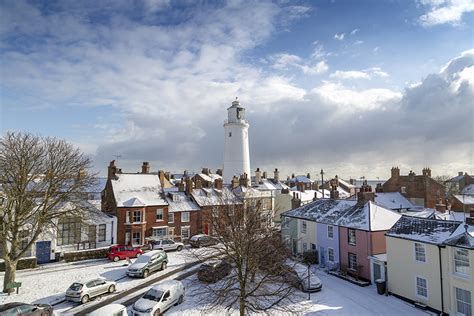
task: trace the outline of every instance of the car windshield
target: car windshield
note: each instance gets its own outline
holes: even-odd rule
[[[159,302],[162,296],[163,296],[163,292],[160,290],[154,289],[150,289],[150,290],[146,292],[144,296],[141,298],[154,301]]]
[[[192,236],[191,239],[192,241],[196,241],[201,237],[203,236],[201,235],[194,235],[196,236]]]
[[[73,283],[70,287],[70,289],[74,291],[78,291],[81,290],[83,285],[79,283]]]
[[[148,261],[149,261],[151,257],[149,256],[143,255],[141,256],[140,256],[136,259],[134,263],[148,263]]]

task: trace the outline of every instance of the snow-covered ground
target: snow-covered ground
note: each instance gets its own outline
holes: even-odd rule
[[[293,313],[308,315],[323,315],[327,314],[336,315],[414,315],[434,315],[429,313],[415,308],[410,304],[391,296],[378,295],[375,286],[361,287],[327,274],[321,271],[317,271],[317,275],[321,280],[323,284],[323,289],[319,292],[315,293],[311,293],[311,301],[308,300],[308,294],[295,290],[294,304],[288,306]],[[223,308],[222,309],[214,308],[209,310],[207,306],[202,303],[204,297],[192,293],[200,292],[199,283],[195,275],[183,281],[186,289],[186,294],[185,301],[181,305],[171,308],[166,315],[238,315],[238,311],[234,310],[228,311]],[[268,311],[272,314],[282,315],[284,313],[280,311]]]
[[[112,262],[105,259],[89,260],[71,263],[54,263],[43,265],[36,269],[22,270],[17,271],[16,281],[23,283],[18,294],[13,294],[9,296],[0,296],[0,304],[11,302],[42,303],[53,304],[63,299],[66,290],[74,281],[85,281],[99,277],[103,277],[109,280],[117,280],[117,291],[122,291],[133,287],[144,281],[142,278],[133,279],[126,276],[127,264],[125,260],[117,262]],[[169,261],[167,270],[176,268],[195,260],[195,256],[192,253],[193,249],[185,249],[180,252],[167,252]],[[0,283],[2,285],[4,273],[0,271]],[[167,271],[162,272],[156,272],[153,277]]]

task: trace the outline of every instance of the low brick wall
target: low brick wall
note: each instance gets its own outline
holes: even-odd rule
[[[17,270],[27,269],[36,268],[37,266],[37,262],[35,257],[30,257],[26,258],[23,258],[18,261],[17,266]],[[5,271],[5,265],[4,261],[1,261],[0,264],[0,271]]]
[[[71,262],[84,260],[93,259],[101,259],[106,257],[106,254],[108,250],[108,248],[102,248],[98,249],[83,250],[71,252],[65,252],[64,255],[63,259],[67,262]]]

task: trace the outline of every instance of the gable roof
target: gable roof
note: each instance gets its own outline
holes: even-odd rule
[[[306,176],[304,175],[298,175],[294,177],[290,179],[289,178],[289,182],[304,183],[312,183],[313,181]]]
[[[461,194],[468,195],[474,195],[474,184],[470,184],[470,185],[465,186],[461,192]]]
[[[465,205],[474,205],[474,195],[454,195],[452,196],[462,204]]]
[[[295,209],[283,213],[282,216],[294,217],[322,223],[369,231],[379,231],[388,230],[399,219],[401,215],[383,207],[373,202],[359,203],[355,200],[327,199],[319,199]]]
[[[421,218],[416,217],[402,216],[386,234],[387,236],[411,240],[431,244],[441,244],[451,236],[461,223],[456,221],[451,221],[435,219]]]
[[[414,207],[414,205],[399,192],[376,192],[375,195],[375,202],[380,205],[392,210],[399,209],[410,209]]]
[[[185,192],[171,192],[171,191],[166,194],[166,199],[169,205],[169,209],[168,207],[169,212],[177,212],[196,211],[200,210],[199,206],[187,196]]]
[[[223,205],[242,204],[241,200],[230,190],[225,186],[220,190],[213,188],[193,189],[191,193],[192,196],[198,205],[202,207],[205,206],[216,206]]]
[[[117,179],[112,179],[111,182],[113,191],[117,205],[117,207],[126,207],[160,205],[168,205],[168,204],[161,194],[161,184],[158,175],[152,174],[117,174]]]

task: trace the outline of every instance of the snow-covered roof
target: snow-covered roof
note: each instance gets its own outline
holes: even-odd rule
[[[472,249],[474,249],[474,226],[472,225],[459,225],[457,230],[453,233],[451,237],[444,242],[444,244],[457,247]]]
[[[436,219],[447,220],[463,222],[465,221],[466,217],[469,217],[469,213],[457,212],[452,212],[454,211],[448,212],[438,212],[438,210],[435,214]]]
[[[294,187],[292,189],[291,187],[289,194],[292,195],[294,194],[292,193],[296,193],[298,197],[302,202],[302,203],[309,202],[313,200],[315,196],[315,192],[318,199],[322,198],[322,193],[318,190],[306,190],[303,192],[296,189],[298,188]],[[324,192],[327,193],[325,197],[329,198],[329,194],[328,192]]]
[[[435,219],[430,219],[406,216],[402,216],[386,234],[387,236],[400,238],[432,244],[441,244],[451,236],[461,223],[456,221],[451,221]]]
[[[117,174],[117,179],[112,180],[112,186],[117,205],[117,207],[139,207],[155,205],[166,205],[168,204],[161,194],[161,184],[158,175],[150,174]]]
[[[474,195],[453,195],[461,204],[468,205],[474,205]]]
[[[199,173],[199,176],[206,181],[213,182],[217,179],[222,179],[222,176],[218,175],[220,174],[215,174],[211,173],[208,175],[203,173]]]
[[[198,205],[187,196],[185,192],[170,192],[166,194],[166,199],[168,203],[169,207],[169,209],[168,207],[169,212],[180,212],[195,211],[199,211],[200,209]]]
[[[414,205],[408,200],[399,192],[379,192],[375,193],[375,201],[376,203],[385,207],[393,210],[398,209],[409,209],[414,207]]]
[[[343,226],[351,228],[369,231],[389,230],[395,222],[402,216],[398,213],[385,208],[372,202],[360,203],[354,200],[328,199],[319,199],[295,209],[282,213],[282,216],[294,217],[327,224]]]
[[[402,214],[408,216],[418,217],[423,218],[434,218],[436,213],[436,210],[431,208],[423,208],[425,207],[417,208],[416,207],[407,211],[403,211]]]
[[[237,204],[242,204],[241,200],[230,190],[225,186],[220,190],[213,188],[193,189],[191,193],[194,199],[198,205],[202,207],[205,206],[228,205]]]
[[[304,175],[297,175],[289,180],[289,182],[304,183],[312,183],[313,181],[306,176]]]
[[[262,190],[258,190],[254,188],[240,185],[232,190],[233,193],[239,197],[244,198],[268,198],[272,196],[272,192]]]
[[[447,182],[458,182],[464,179],[465,175],[464,174],[460,174],[460,175],[454,177],[446,181]]]
[[[260,181],[260,183],[255,183],[254,187],[259,190],[276,190],[289,189],[289,187],[285,184],[279,181],[276,181],[272,179],[262,178]]]
[[[468,195],[474,195],[474,184],[470,184],[470,185],[465,186],[461,192],[461,194]]]

